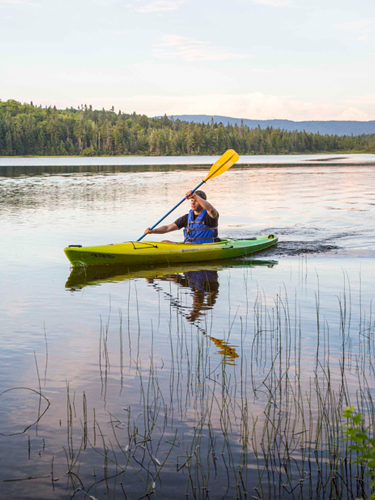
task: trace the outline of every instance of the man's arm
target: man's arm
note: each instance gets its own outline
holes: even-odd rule
[[[185,194],[186,198],[186,199],[190,199],[194,198],[203,208],[203,209],[207,210],[208,215],[212,218],[216,218],[218,215],[218,213],[214,206],[206,200],[205,200],[195,193],[192,193],[192,190]]]
[[[169,232],[174,231],[179,229],[175,223],[173,223],[171,224],[162,226],[155,228],[152,230],[149,228],[147,228],[144,232],[144,234],[164,234]]]

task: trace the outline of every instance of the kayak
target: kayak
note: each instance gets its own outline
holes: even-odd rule
[[[248,239],[223,239],[219,242],[203,244],[168,243],[164,242],[142,241],[136,242],[132,241],[123,243],[84,247],[80,245],[70,245],[63,250],[73,267],[114,264],[133,265],[156,264],[185,263],[211,261],[251,255],[255,253],[266,249],[277,244],[279,238],[273,234],[267,236],[259,236]]]
[[[137,242],[132,241],[123,243],[84,247],[80,245],[71,245],[63,250],[74,268],[83,266],[116,264],[131,265],[158,264],[182,263],[201,262],[247,256],[266,249],[277,244],[279,238],[273,234],[268,236],[259,236],[248,239],[224,239],[219,242],[204,244],[188,244],[145,241]]]

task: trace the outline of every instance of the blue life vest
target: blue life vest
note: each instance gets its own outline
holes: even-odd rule
[[[213,243],[215,236],[215,227],[210,227],[204,224],[203,220],[208,210],[203,210],[195,219],[193,218],[194,214],[193,210],[190,210],[188,216],[188,223],[186,229],[184,229],[184,233],[185,243],[189,242],[198,244],[205,243]]]

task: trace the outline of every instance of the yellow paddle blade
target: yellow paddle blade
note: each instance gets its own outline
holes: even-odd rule
[[[230,168],[234,163],[236,163],[239,158],[239,156],[233,149],[229,149],[213,164],[204,181],[205,182],[210,179],[220,175]]]

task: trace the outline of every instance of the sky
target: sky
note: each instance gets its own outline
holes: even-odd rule
[[[191,114],[203,114],[255,119],[326,120],[375,120],[375,0],[82,0],[0,0],[0,98],[62,108],[87,104],[97,109],[114,107],[116,111],[141,113],[149,116]]]

